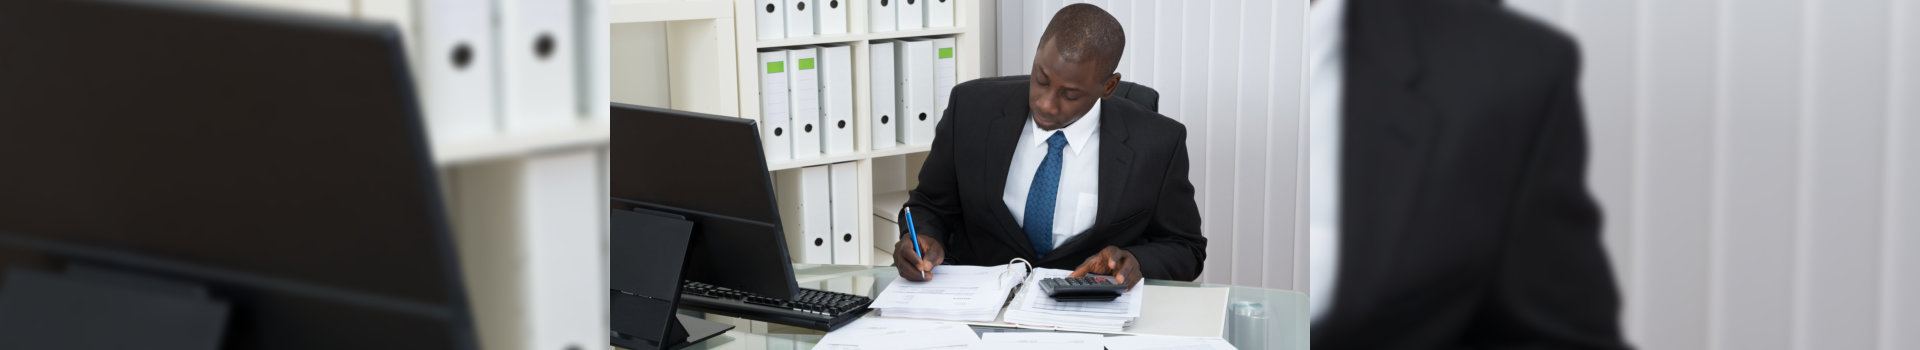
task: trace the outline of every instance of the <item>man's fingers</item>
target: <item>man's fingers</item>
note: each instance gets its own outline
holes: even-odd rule
[[[1127,276],[1131,276],[1132,280],[1130,281],[1123,278],[1121,282],[1127,284],[1129,290],[1136,285],[1140,283],[1143,279],[1140,275],[1139,265],[1140,265],[1137,259],[1128,254],[1128,256],[1122,267],[1123,274]]]

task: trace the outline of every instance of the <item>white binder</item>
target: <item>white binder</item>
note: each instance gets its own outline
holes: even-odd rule
[[[934,51],[933,78],[933,93],[934,107],[929,119],[932,120],[932,125],[937,125],[938,118],[944,116],[949,104],[952,90],[956,83],[957,74],[955,38],[950,37],[931,39]]]
[[[499,133],[499,115],[493,102],[497,100],[497,65],[495,28],[490,21],[494,9],[484,0],[419,0],[415,1],[373,1],[362,4],[362,17],[392,21],[401,28],[420,93],[420,102],[427,118],[431,137],[438,142],[479,139]]]
[[[456,240],[479,327],[499,332],[481,332],[481,343],[491,348],[530,349],[586,348],[605,341],[606,296],[600,290],[606,289],[606,262],[603,258],[605,236],[602,230],[605,190],[601,185],[598,153],[593,149],[531,155],[524,158],[467,165],[454,169],[453,185],[462,198],[450,207],[460,236]]]
[[[807,37],[815,35],[815,13],[820,10],[813,4],[813,0],[785,0],[786,4],[785,11],[785,34],[787,38]]]
[[[782,39],[786,37],[785,10],[786,4],[785,0],[756,0],[754,11],[756,23],[757,39],[764,40]]]
[[[833,35],[844,34],[848,32],[848,26],[847,15],[850,2],[862,0],[815,0],[813,5],[820,8],[815,12],[816,33],[823,35]]]
[[[925,13],[927,5],[924,2],[930,0],[895,0],[898,8],[897,18],[899,30],[912,30],[925,28]]]
[[[510,133],[564,129],[578,125],[580,116],[576,96],[578,73],[575,46],[582,44],[575,36],[574,10],[572,1],[516,0],[498,0],[496,10],[501,26],[500,40],[497,49],[501,58],[501,101],[504,107],[504,124]]]
[[[581,113],[600,125],[606,125],[610,117],[607,101],[610,101],[610,74],[598,74],[594,72],[610,72],[611,38],[609,23],[609,2],[604,0],[574,0],[576,5],[575,26],[579,45],[574,45],[577,53],[576,73],[579,93],[576,97],[576,107]]]
[[[604,293],[595,293],[606,289],[606,263],[597,253],[604,249],[602,230],[604,204],[599,200],[607,192],[599,186],[599,155],[594,149],[534,156],[526,161],[528,186],[524,207],[528,276],[530,342],[523,348],[552,349],[585,347],[604,342],[606,322],[600,317],[608,307]]]
[[[870,66],[869,83],[871,98],[870,126],[872,150],[881,150],[894,148],[897,144],[896,131],[899,115],[897,96],[898,83],[896,76],[897,43],[892,41],[878,41],[870,44]]]
[[[933,131],[938,119],[934,106],[934,55],[932,42],[927,40],[907,40],[899,42],[900,50],[897,55],[896,72],[899,84],[897,99],[901,105],[901,119],[896,128],[896,137],[905,145],[930,145],[933,141]]]
[[[769,163],[789,160],[793,158],[793,136],[790,129],[791,123],[788,92],[789,79],[787,71],[788,51],[759,52],[760,95],[761,119],[759,125],[761,132],[761,141],[766,152],[766,158]]]
[[[776,196],[790,255],[794,263],[811,264],[832,264],[831,225],[830,169],[826,166],[814,166],[775,172]]]
[[[831,202],[832,258],[833,264],[846,265],[860,265],[859,254],[863,248],[859,243],[859,220],[867,215],[857,209],[859,194],[857,164],[853,162],[830,164]]]
[[[938,28],[953,27],[955,22],[954,13],[954,2],[960,0],[920,0],[928,2],[926,22],[927,27]]]
[[[819,48],[821,81],[820,88],[821,107],[824,120],[821,126],[824,130],[824,153],[828,155],[848,154],[854,151],[855,127],[853,117],[854,111],[852,61],[852,51],[850,46],[828,46]]]
[[[820,73],[817,48],[803,47],[788,50],[788,58],[792,68],[788,73],[789,114],[792,121],[793,135],[793,159],[809,159],[821,156],[824,141],[820,97]]]
[[[869,13],[870,31],[875,33],[882,32],[889,32],[897,30],[898,0],[863,0],[867,2],[867,8]]]

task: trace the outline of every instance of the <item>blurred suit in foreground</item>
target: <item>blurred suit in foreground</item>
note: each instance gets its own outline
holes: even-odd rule
[[[1316,155],[1337,158],[1333,185],[1318,181],[1311,184],[1338,195],[1335,204],[1314,200],[1314,239],[1338,243],[1324,255],[1316,248],[1314,265],[1315,312],[1311,338],[1315,349],[1617,349],[1626,348],[1619,326],[1620,298],[1600,240],[1601,212],[1585,186],[1587,150],[1578,85],[1579,51],[1570,37],[1485,0],[1318,0],[1314,11],[1344,8],[1328,32],[1313,38],[1339,42],[1314,60],[1314,100],[1338,101],[1315,109],[1315,117],[1334,116],[1326,135],[1338,135]]]

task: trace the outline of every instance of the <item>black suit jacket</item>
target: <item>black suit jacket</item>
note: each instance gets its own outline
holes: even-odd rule
[[[1311,330],[1315,349],[1568,348],[1613,349],[1626,347],[1618,326],[1619,296],[1599,237],[1601,214],[1585,185],[1586,143],[1578,90],[1579,54],[1571,38],[1482,0],[1350,0],[1346,24],[1343,118],[1340,261],[1332,308]]]
[[[919,185],[911,191],[907,206],[912,207],[919,234],[933,237],[945,245],[949,263],[968,265],[999,265],[1017,257],[1027,259],[1038,267],[1071,269],[1110,244],[1128,250],[1139,259],[1143,276],[1157,279],[1194,280],[1201,272],[1206,240],[1201,234],[1194,188],[1188,179],[1188,160],[1184,125],[1118,97],[1102,101],[1098,175],[1098,200],[1094,225],[1040,259],[1002,199],[1013,153],[1029,117],[1028,80],[996,81],[981,79],[957,85],[952,92],[949,107],[938,124],[933,146],[919,174]],[[901,232],[908,232],[903,214]]]

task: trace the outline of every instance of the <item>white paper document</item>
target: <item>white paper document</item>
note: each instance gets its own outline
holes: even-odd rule
[[[967,321],[992,321],[999,313],[1012,289],[1025,279],[1026,273],[1023,267],[942,265],[934,268],[930,281],[920,282],[909,281],[903,278],[894,280],[875,300],[869,307],[880,310],[880,316]]]
[[[1058,302],[1046,296],[1036,283],[1028,283],[1021,291],[1014,307],[1008,307],[1002,320],[1016,325],[1113,333],[1123,332],[1134,323],[1141,313],[1146,286],[1138,284],[1113,301],[1095,302]],[[1033,270],[1033,282],[1051,278],[1064,278],[1072,273],[1067,270],[1041,268]]]
[[[1236,350],[1236,348],[1221,338],[1205,337],[1154,336],[1146,335],[1144,336],[1120,336],[1103,338],[1103,344],[1107,350]]]
[[[825,335],[812,349],[819,350],[927,349],[968,349],[979,343],[979,339],[969,327],[959,323],[936,321],[910,320],[866,317],[854,321]]]
[[[1006,332],[1004,333],[988,333],[982,334],[980,343],[973,349],[1016,350],[1101,350],[1103,346],[1103,335],[1097,334],[1041,332]]]

